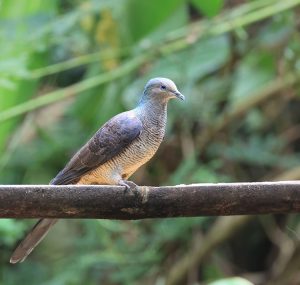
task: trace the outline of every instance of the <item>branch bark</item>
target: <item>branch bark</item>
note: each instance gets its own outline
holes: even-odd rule
[[[282,213],[300,213],[300,182],[296,181],[286,182],[229,183],[211,184],[199,184],[157,187],[141,186],[132,191],[125,192],[123,187],[118,186],[82,185],[53,186],[49,185],[27,185],[23,186],[13,185],[0,185],[0,218],[38,218],[42,217],[57,218],[92,218],[115,219],[136,219],[155,218],[205,216],[261,214]]]

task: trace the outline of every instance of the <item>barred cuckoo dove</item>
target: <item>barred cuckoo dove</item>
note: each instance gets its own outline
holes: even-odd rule
[[[87,184],[122,185],[128,190],[137,185],[127,180],[140,166],[144,164],[154,155],[162,141],[164,136],[167,117],[167,104],[170,98],[177,98],[184,100],[185,98],[178,90],[174,82],[166,78],[154,78],[147,83],[137,107],[129,111],[118,114],[103,125],[95,134],[73,157],[67,164],[50,183],[51,185]],[[11,263],[22,262],[31,252],[45,236],[53,225],[57,222],[57,219],[51,219],[48,218],[40,220],[27,235],[14,251],[10,260]]]

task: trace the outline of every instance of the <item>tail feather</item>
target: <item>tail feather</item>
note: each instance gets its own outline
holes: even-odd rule
[[[10,263],[16,263],[24,261],[26,258],[31,252],[40,242],[46,235],[50,229],[57,221],[57,219],[42,219],[37,222],[37,223],[17,247],[13,253],[10,260]]]

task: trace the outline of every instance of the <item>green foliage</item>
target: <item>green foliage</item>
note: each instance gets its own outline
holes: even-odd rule
[[[191,0],[192,4],[200,10],[205,15],[209,17],[212,17],[217,15],[221,10],[224,4],[224,1],[222,0]]]
[[[184,10],[184,5],[183,7],[184,1],[182,0],[165,0],[163,4],[158,0],[149,1],[129,0],[129,3],[127,7],[128,11],[128,26],[130,30],[130,34],[133,41],[135,41],[140,39],[164,23],[167,19],[169,17],[174,14],[177,9]],[[181,23],[180,19],[177,18],[177,23]]]
[[[34,46],[29,37],[36,32],[37,28],[36,24],[36,20],[33,15],[39,13],[38,22],[44,26],[50,19],[44,14],[48,13],[50,16],[55,10],[55,0],[50,4],[42,5],[43,1],[37,0],[30,2],[30,5],[20,5],[19,1],[12,1],[1,2],[0,20],[2,24],[0,32],[1,51],[0,56],[0,112],[19,103],[23,102],[32,97],[36,89],[37,83],[36,81],[29,82],[24,80],[29,73],[29,68],[37,68],[47,64],[46,57],[46,53],[38,48],[41,44]],[[3,123],[0,127],[0,151],[3,151],[7,137],[14,127],[18,120]],[[39,38],[37,42],[44,39]]]
[[[47,1],[33,0],[25,3],[13,0],[0,2],[0,153],[0,184],[46,184],[61,169],[76,150],[110,117],[135,105],[146,81],[151,77],[164,76],[173,79],[187,99],[185,104],[171,103],[169,107],[167,135],[157,155],[132,178],[137,184],[160,185],[217,182],[252,181],[286,178],[299,180],[299,88],[293,84],[299,80],[300,39],[297,30],[299,0],[274,1],[270,0],[247,1],[243,4],[230,4],[223,0],[107,1],[82,0],[74,1]],[[205,261],[186,255],[211,246],[212,239],[208,232],[220,221],[212,218],[189,218],[133,221],[90,220],[78,221],[60,221],[24,264],[11,267],[7,262],[14,245],[28,227],[26,221],[0,220],[1,246],[1,284],[11,285],[16,284],[104,284],[109,285],[164,284],[175,264],[189,260],[197,260],[188,268],[186,284],[204,284],[219,279],[210,285],[232,284],[245,285],[250,283],[243,278],[226,278],[235,275],[257,274],[272,284],[289,276],[293,277],[294,260],[297,256],[299,217],[271,217],[254,221],[232,239],[227,238],[219,248],[212,247],[206,256]],[[280,254],[291,249],[289,255]]]
[[[244,99],[244,97],[253,95],[253,90],[257,89],[265,84],[271,80],[275,75],[275,64],[274,55],[260,51],[253,51],[243,58],[243,59],[239,64],[236,69],[236,79],[231,95],[231,99],[233,105]]]
[[[20,235],[24,234],[24,230],[25,228],[23,224],[17,221],[9,219],[2,219],[0,222],[0,230],[1,238],[0,243],[3,245],[8,246],[12,246],[15,242],[15,241]]]

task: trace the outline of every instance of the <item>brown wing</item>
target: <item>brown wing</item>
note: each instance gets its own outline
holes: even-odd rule
[[[96,133],[74,156],[65,167],[50,183],[56,185],[60,185],[76,183],[80,177],[96,168],[100,165],[108,161],[124,150],[129,145],[139,136],[142,130],[142,122],[136,117],[132,111],[128,111],[120,114],[114,117],[101,127]]]

